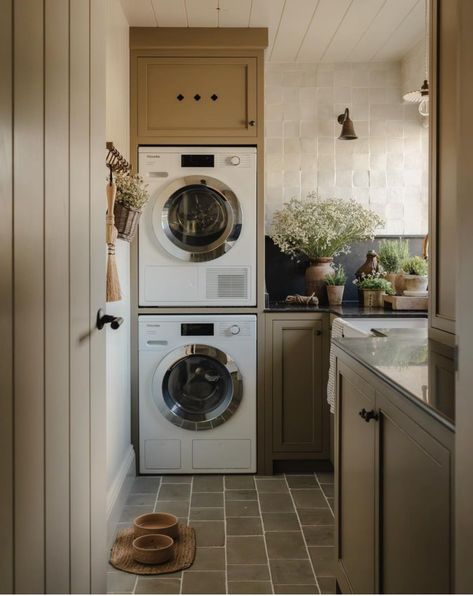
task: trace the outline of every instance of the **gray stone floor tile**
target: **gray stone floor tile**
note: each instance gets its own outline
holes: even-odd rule
[[[260,518],[256,517],[226,517],[226,528],[227,536],[234,535],[260,535],[263,533]]]
[[[194,476],[192,491],[195,493],[219,492],[223,492],[223,476],[215,475],[211,476]]]
[[[321,593],[324,594],[335,594],[336,592],[336,579],[333,577],[321,577],[317,579],[319,580],[318,581]]]
[[[302,508],[298,509],[298,513],[302,526],[307,525],[334,525],[334,518],[331,511],[327,506],[323,508],[303,509]]]
[[[264,528],[266,532],[271,531],[291,531],[300,530],[299,522],[295,513],[291,512],[287,513],[281,513],[283,512],[275,513],[266,512],[262,513]]]
[[[152,512],[153,508],[152,506],[130,507],[125,506],[121,514],[119,521],[122,522],[126,522],[130,524],[137,517],[145,513]]]
[[[188,501],[190,496],[190,492],[191,484],[163,484],[160,488],[158,496],[158,500],[184,500]]]
[[[334,525],[316,525],[314,526],[304,526],[303,529],[304,534],[308,546],[334,546]]]
[[[268,564],[227,564],[227,575],[229,581],[266,581],[270,580],[269,568]]]
[[[139,577],[134,594],[179,594],[180,592],[181,579],[171,579],[164,577]]]
[[[230,490],[250,490],[255,488],[254,477],[249,475],[226,475],[225,478],[225,489]]]
[[[314,584],[307,585],[283,584],[274,584],[274,590],[275,594],[317,594],[319,593],[316,585]]]
[[[107,572],[106,582],[107,584],[107,593],[132,593],[136,579],[136,575],[130,574],[116,570],[117,571],[113,571]]]
[[[302,532],[298,531],[288,532],[267,532],[265,533],[268,555],[269,559],[308,559],[307,550],[303,538]]]
[[[315,546],[313,547],[308,547],[309,552],[317,577],[335,577],[335,547],[323,547]]]
[[[225,547],[201,547],[196,548],[196,556],[191,569],[194,571],[225,571]]]
[[[317,489],[295,489],[291,491],[297,508],[308,508],[323,507],[327,505],[325,498],[323,495],[321,490]]]
[[[181,483],[186,484],[190,484],[192,481],[193,476],[191,475],[164,475],[166,476],[162,476],[162,482],[166,484],[177,484]]]
[[[317,481],[314,475],[287,475],[287,481],[290,488],[297,489],[314,488],[319,488]]]
[[[273,594],[271,583],[269,582],[247,581],[228,581],[228,594]]]
[[[225,505],[225,511],[227,517],[259,517],[260,513],[258,503],[257,501],[227,501]]]
[[[204,546],[225,546],[225,540],[224,521],[194,521],[192,524],[196,532],[196,536],[197,548]]]
[[[256,477],[256,485],[259,493],[284,493],[288,492],[288,487],[285,478],[260,478]]]
[[[134,481],[130,493],[152,493],[156,494],[161,482],[161,477],[145,476],[138,476]]]
[[[182,593],[185,594],[225,594],[225,573],[222,571],[191,571],[189,570],[184,572],[183,576]]]
[[[256,490],[225,490],[225,497],[226,501],[246,501],[257,500],[257,495]]]
[[[156,494],[150,493],[146,493],[140,494],[136,493],[134,494],[130,494],[127,499],[126,504],[127,507],[138,506],[147,506],[151,512],[152,511],[156,500]]]
[[[228,536],[226,545],[227,549],[227,564],[263,564],[267,563],[266,552],[263,536],[252,536],[248,537],[234,536]]]
[[[196,507],[191,507],[190,514],[191,523],[194,521],[224,520],[224,507]]]
[[[191,507],[223,507],[223,492],[213,492],[205,493],[207,492],[196,493],[192,492]]]
[[[179,517],[184,517],[188,515],[189,505],[189,501],[176,501],[158,500],[156,503],[155,511],[158,512],[170,513]]]
[[[266,494],[260,494],[259,498],[262,512],[293,512],[294,510],[293,503],[289,493],[270,493]]]
[[[323,492],[326,497],[334,497],[334,485],[332,484],[321,484],[321,488]]]
[[[321,484],[333,484],[334,482],[334,473],[332,472],[322,472],[320,473],[316,473],[316,475],[318,479]]]
[[[315,580],[311,565],[309,560],[286,560],[282,559],[274,560],[269,560],[272,576],[273,584],[296,584],[310,585],[315,584]]]

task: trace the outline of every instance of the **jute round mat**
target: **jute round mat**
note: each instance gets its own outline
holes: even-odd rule
[[[196,546],[195,532],[193,528],[184,524],[179,524],[179,538],[175,541],[174,555],[168,562],[157,565],[148,565],[140,563],[134,560],[132,554],[132,544],[134,537],[134,533],[133,528],[128,528],[119,532],[112,547],[110,562],[112,566],[118,569],[129,573],[141,575],[154,575],[170,573],[189,568],[194,561]]]

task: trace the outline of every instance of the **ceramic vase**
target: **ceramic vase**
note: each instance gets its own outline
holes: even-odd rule
[[[405,288],[404,278],[404,274],[388,273],[385,275],[385,279],[390,282],[393,288],[397,295],[402,295]]]
[[[410,291],[423,292],[427,291],[428,283],[428,276],[422,276],[405,274],[403,275],[405,286],[405,290]]]
[[[330,306],[337,306],[342,305],[343,297],[345,286],[343,285],[341,286],[327,285],[328,302]]]
[[[336,274],[332,267],[333,257],[321,257],[311,261],[305,272],[306,295],[310,296],[313,292],[318,299],[320,305],[328,305],[327,287],[325,281],[326,276]]]

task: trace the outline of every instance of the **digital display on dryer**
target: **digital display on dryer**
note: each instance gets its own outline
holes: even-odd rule
[[[214,336],[214,324],[210,323],[182,323],[181,326],[181,336]]]
[[[185,154],[181,156],[181,167],[214,167],[214,154]]]

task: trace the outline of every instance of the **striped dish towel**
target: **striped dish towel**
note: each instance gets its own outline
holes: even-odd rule
[[[336,359],[332,343],[330,347],[329,369],[327,389],[327,401],[330,407],[330,411],[333,415],[335,412],[336,390],[336,380],[335,376],[336,372]],[[343,337],[344,320],[340,318],[337,318],[333,321],[331,334],[331,338],[336,338]]]

